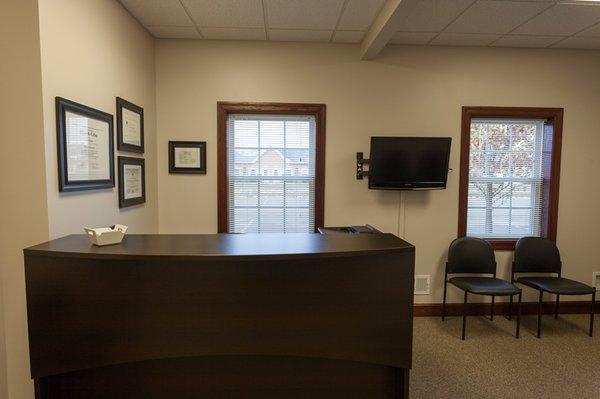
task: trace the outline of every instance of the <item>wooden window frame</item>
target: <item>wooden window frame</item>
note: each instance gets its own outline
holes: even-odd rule
[[[542,209],[541,236],[556,242],[558,210],[560,171],[563,122],[564,108],[510,107],[482,107],[464,106],[462,110],[460,167],[458,237],[466,237],[467,229],[468,195],[469,173],[471,120],[479,118],[505,118],[528,119],[545,119],[548,129],[544,128],[544,147],[542,151]],[[492,245],[495,250],[514,250],[517,239],[487,239]]]
[[[315,180],[314,223],[316,232],[318,227],[323,227],[324,223],[325,153],[325,132],[326,104],[251,102],[217,102],[217,147],[218,202],[218,233],[228,233],[228,205],[229,200],[227,168],[228,162],[227,139],[227,122],[229,114],[268,114],[291,115],[311,115],[315,117],[316,124],[315,139]]]

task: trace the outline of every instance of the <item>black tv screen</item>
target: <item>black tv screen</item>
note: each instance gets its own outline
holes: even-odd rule
[[[436,189],[446,189],[450,150],[451,146],[451,138],[412,137],[371,137],[369,172],[369,189],[397,190]]]

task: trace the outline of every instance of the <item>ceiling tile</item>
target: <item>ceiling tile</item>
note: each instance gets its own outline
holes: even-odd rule
[[[490,44],[502,36],[491,34],[473,34],[451,33],[442,32],[430,43],[433,45],[460,46],[486,46]]]
[[[476,0],[456,0],[452,1],[446,0],[420,0],[417,4],[408,17],[399,25],[399,30],[403,31],[418,32],[440,32]]]
[[[202,27],[201,31],[205,39],[218,40],[266,40],[266,33],[264,29],[260,28],[224,28]]]
[[[492,33],[505,34],[511,31],[545,9],[549,7],[549,3],[534,2],[499,1],[489,0],[479,0],[455,20],[445,31],[457,33]]]
[[[264,28],[264,22],[263,9],[261,0],[182,0],[194,21],[200,26],[205,27],[224,27],[247,28]]]
[[[338,29],[347,30],[366,30],[370,27],[384,3],[384,0],[371,0],[367,1],[363,0],[349,0],[346,5],[338,25]]]
[[[352,30],[344,31],[339,30],[334,33],[333,42],[340,43],[360,43],[366,33],[362,31],[350,31]]]
[[[434,38],[438,33],[430,32],[396,32],[390,41],[391,44],[400,44],[419,45],[423,45],[428,44],[430,40]]]
[[[517,29],[511,33],[519,34],[542,35],[572,35],[600,21],[600,6],[596,5],[572,4],[558,4],[536,17]]]
[[[543,48],[548,47],[564,38],[560,36],[539,36],[517,35],[508,35],[501,38],[492,44],[492,46],[499,47],[518,47],[539,48]]]
[[[264,0],[267,8],[268,28],[330,30],[334,29],[340,14],[344,0]]]
[[[193,39],[197,39],[201,38],[197,30],[193,27],[162,26],[147,26],[148,30],[151,32],[154,37],[161,38],[172,38]]]
[[[584,31],[578,33],[576,36],[581,36],[596,37],[600,37],[600,23],[599,23],[595,25],[594,25],[589,28],[584,30]]]
[[[119,0],[144,26],[194,26],[186,13],[179,0]]]
[[[328,42],[331,37],[332,31],[322,30],[289,30],[269,29],[269,40],[278,41],[310,42]]]
[[[600,37],[570,37],[552,46],[552,47],[557,48],[562,48],[585,49],[600,49]]]

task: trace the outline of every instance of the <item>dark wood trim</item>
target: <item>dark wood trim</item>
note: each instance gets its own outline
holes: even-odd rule
[[[117,96],[116,101],[117,136],[117,149],[121,151],[126,151],[140,153],[144,153],[144,112],[143,108]],[[122,109],[125,108],[140,115],[140,146],[138,146],[124,142],[123,131]]]
[[[516,245],[517,240],[488,240],[488,241],[492,246],[495,250],[514,250]]]
[[[470,156],[470,127],[472,115],[469,107],[462,107],[461,130],[460,154],[459,191],[458,227],[458,237],[462,237],[466,235],[467,227],[467,222],[468,192],[469,162]]]
[[[227,102],[217,102],[217,160],[218,208],[217,212],[219,233],[228,233],[228,191],[227,168],[227,119],[229,114],[266,114],[299,115],[314,115],[316,122],[315,206],[315,230],[324,226],[325,144],[326,116],[326,104],[284,103]]]
[[[466,106],[462,108],[461,133],[459,193],[458,226],[458,237],[466,236],[467,229],[467,217],[468,185],[470,150],[470,128],[472,118],[520,118],[545,119],[550,127],[550,134],[551,150],[549,151],[550,163],[544,173],[548,176],[544,180],[543,193],[542,236],[556,242],[557,227],[560,169],[562,138],[563,116],[564,112],[563,108],[515,107],[496,107]],[[489,241],[496,250],[514,250],[516,240],[489,239]]]
[[[559,314],[590,314],[590,301],[560,301]],[[442,303],[435,303],[433,304],[414,304],[413,317],[441,317],[442,313]],[[468,315],[481,316],[490,314],[491,307],[491,303],[469,303],[467,309]],[[446,306],[446,316],[461,316],[463,311],[463,303],[448,303]],[[524,302],[522,305],[522,314],[537,314],[538,310],[538,302]],[[509,302],[497,302],[495,305],[495,314],[508,315]],[[555,302],[544,302],[542,310],[544,314],[554,314]],[[513,315],[517,315],[517,304],[513,302]],[[595,313],[600,313],[600,302],[596,304]]]
[[[557,234],[558,207],[559,199],[560,171],[562,147],[562,139],[563,121],[564,113],[563,109],[559,109],[555,114],[553,120],[552,147],[552,153],[551,158],[552,162],[549,189],[550,190],[549,195],[544,199],[547,201],[549,210],[547,220],[547,228],[546,237],[556,242]]]
[[[228,232],[228,189],[227,166],[227,118],[229,112],[225,104],[218,102],[217,105],[217,191],[218,203],[217,208],[218,228],[218,233],[224,233]]]
[[[316,140],[315,185],[315,233],[319,227],[324,227],[324,209],[325,187],[325,164],[326,138],[325,134],[326,128],[326,104],[319,104],[314,111],[316,123]]]

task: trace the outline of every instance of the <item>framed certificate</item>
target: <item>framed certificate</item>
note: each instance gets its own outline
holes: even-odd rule
[[[141,158],[118,156],[118,163],[119,187],[119,207],[122,208],[145,203],[145,161]]]
[[[117,146],[118,150],[140,153],[144,153],[144,121],[143,108],[140,107],[121,98],[117,97],[116,101],[117,109]]]
[[[57,96],[55,100],[56,108],[59,192],[108,188],[114,187],[113,116],[109,114]]]
[[[186,141],[169,141],[169,173],[196,174],[206,174],[206,142]]]

